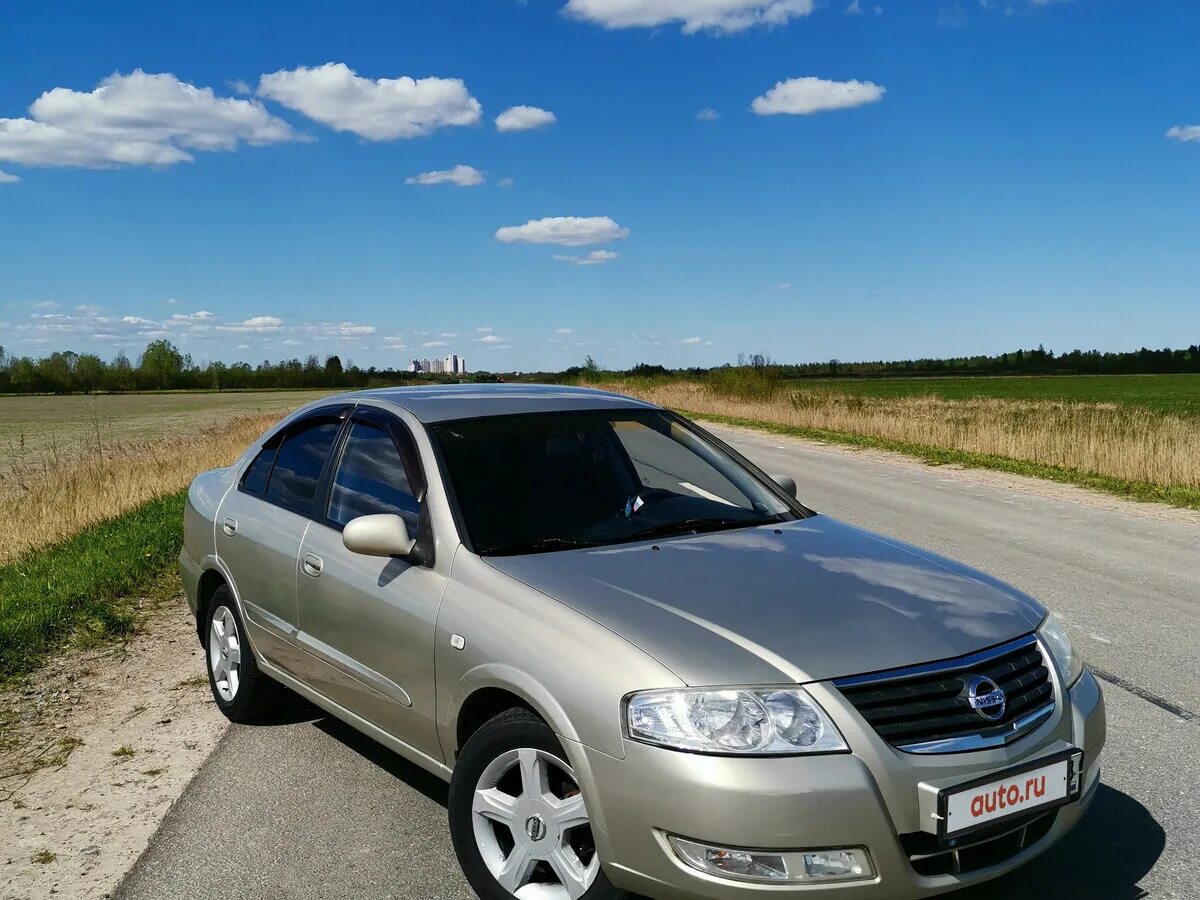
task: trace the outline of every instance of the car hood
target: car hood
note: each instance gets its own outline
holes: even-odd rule
[[[1036,601],[996,579],[950,560],[820,515],[788,523],[600,548],[486,559],[492,566],[606,626],[645,651],[690,685],[759,684],[815,681],[956,657],[1027,634],[1038,626],[1046,613]]]

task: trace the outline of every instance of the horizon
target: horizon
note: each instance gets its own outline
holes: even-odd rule
[[[77,0],[52,9],[27,3],[12,11],[0,44],[7,77],[0,86],[1,343],[14,355],[139,353],[150,339],[168,338],[198,362],[336,355],[383,369],[458,352],[480,371],[562,371],[590,354],[618,370],[650,359],[671,368],[720,366],[744,350],[786,359],[884,360],[996,355],[1018,346],[1087,347],[1109,352],[1177,344],[1180,332],[1200,328],[1200,219],[1200,113],[1193,90],[1200,67],[1200,9],[1182,0],[1135,7],[1117,0],[1040,0],[929,2],[682,0],[666,10],[605,0],[545,0],[400,6],[373,0],[344,9],[210,3],[200,15],[182,4],[97,6]]]

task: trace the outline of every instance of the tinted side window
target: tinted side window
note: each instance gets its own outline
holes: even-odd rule
[[[309,514],[325,459],[340,428],[340,423],[336,421],[324,421],[288,437],[279,448],[266,492],[266,496],[304,514]]]
[[[251,493],[260,494],[266,493],[267,481],[277,450],[277,444],[263,449],[246,470],[242,483],[243,489]]]
[[[353,422],[333,482],[327,515],[330,520],[343,525],[360,516],[385,513],[396,514],[403,517],[411,533],[416,534],[419,504],[413,495],[403,461],[390,434],[379,428],[360,422]]]

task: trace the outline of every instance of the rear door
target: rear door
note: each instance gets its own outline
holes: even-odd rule
[[[228,568],[243,609],[253,646],[267,661],[297,677],[305,678],[304,656],[294,639],[298,628],[296,589],[299,552],[303,536],[309,526],[321,477],[350,406],[342,405],[320,409],[271,437],[247,468],[236,488],[228,492],[218,511],[216,533],[217,552]]]
[[[433,667],[435,618],[447,578],[433,568],[433,543],[425,501],[425,474],[410,432],[398,419],[376,408],[361,406],[353,413],[329,471],[319,511],[303,538],[298,594],[301,645],[313,655],[309,674],[314,687],[329,698],[434,759],[443,760],[435,722]],[[355,517],[381,513],[400,514],[418,543],[425,564],[409,559],[371,557],[350,553],[342,542],[342,528]]]

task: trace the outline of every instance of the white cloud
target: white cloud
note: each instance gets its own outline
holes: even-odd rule
[[[501,228],[494,234],[497,240],[506,243],[552,244],[562,246],[582,246],[622,239],[628,236],[629,230],[620,226],[609,217],[550,217],[537,220],[532,220],[521,226],[509,226]]]
[[[596,250],[582,257],[570,255],[557,254],[552,257],[555,261],[567,262],[573,265],[600,265],[617,259],[620,256],[615,252],[604,250]]]
[[[186,331],[195,334],[211,331],[215,325],[217,318],[212,312],[202,310],[194,313],[184,314],[175,314],[160,324],[164,328],[177,329]],[[220,328],[230,330],[242,330],[238,325],[220,326]]]
[[[255,316],[238,323],[216,326],[219,330],[237,333],[273,333],[279,331],[283,325],[283,321],[280,317],[268,316]],[[177,316],[172,316],[171,321],[179,320],[185,317]],[[213,315],[205,312],[204,317],[210,317]]]
[[[704,341],[699,337],[688,337],[688,338],[679,339],[679,343],[685,345],[695,345],[700,344]]]
[[[497,182],[497,186],[503,188],[507,188],[513,186],[515,183],[515,179],[511,177],[504,177]]]
[[[851,81],[839,82],[812,77],[801,77],[779,82],[763,96],[754,99],[751,105],[753,111],[759,115],[787,114],[792,115],[807,115],[823,111],[850,108],[881,101],[887,89],[870,82]]]
[[[56,301],[50,300],[33,302],[31,305],[33,309],[54,309],[59,307],[59,305]]]
[[[734,33],[756,25],[771,26],[785,25],[790,19],[808,16],[814,9],[813,0],[653,0],[570,0],[563,9],[567,15],[612,29],[635,27],[653,27],[674,22],[682,22],[682,32],[690,34],[706,29],[722,33]]]
[[[494,332],[494,328],[490,326],[481,326],[476,329],[476,333],[490,333]]]
[[[968,19],[966,10],[958,3],[954,3],[939,8],[935,23],[940,27],[957,28],[965,27]]]
[[[331,336],[349,338],[370,336],[376,332],[376,327],[371,325],[361,325],[349,322],[327,323],[321,326],[322,333]]]
[[[720,117],[720,113],[714,109],[709,107],[706,107],[697,112],[695,119],[702,121],[717,121]]]
[[[157,324],[151,320],[136,316],[125,316],[120,320],[125,324],[141,326],[144,325],[152,325]]]
[[[216,97],[211,88],[198,88],[169,74],[148,74],[138,69],[129,75],[114,74],[103,81],[95,90],[87,93],[59,87],[42,94],[29,108],[30,118],[0,119],[0,160],[32,166],[105,168],[126,165],[167,165],[194,160],[191,151],[229,151],[241,144],[262,145],[300,138],[286,122],[269,114],[259,101]]]
[[[1176,126],[1169,129],[1166,134],[1167,137],[1182,142],[1200,142],[1200,125],[1192,125],[1188,126]]]
[[[495,124],[498,131],[503,132],[511,132],[531,130],[548,126],[556,122],[556,117],[553,112],[533,106],[520,105],[508,108],[495,119]]]
[[[443,340],[433,340],[422,343],[422,348],[439,348],[448,346],[447,342]]]
[[[226,80],[226,85],[235,93],[242,95],[250,95],[253,91],[252,87],[245,81],[241,79]]]
[[[6,172],[0,169],[0,184],[7,184],[20,182],[21,178],[15,175]]]
[[[571,335],[575,333],[575,329],[571,328],[558,328],[555,332],[556,335]]]
[[[474,340],[477,342],[486,345],[498,345],[506,343],[506,339],[493,334],[489,334]]]
[[[451,183],[461,187],[478,185],[483,183],[485,179],[485,173],[470,166],[459,164],[448,170],[436,170],[422,173],[406,178],[406,184],[415,185],[434,185],[446,183]]]
[[[235,348],[238,350],[246,350],[250,349],[250,344],[240,344]]]
[[[479,121],[482,110],[479,101],[472,97],[461,79],[430,77],[415,80],[407,76],[394,79],[365,79],[342,63],[329,63],[319,67],[284,70],[261,76],[258,95],[276,101],[338,131],[351,132],[368,140],[379,141],[425,136],[443,127],[472,125]]]
[[[442,338],[454,338],[458,337],[458,334],[453,332],[442,332],[439,336]]]
[[[175,298],[168,298],[166,302],[167,302],[168,305],[177,305],[179,301]]]
[[[860,15],[864,12],[861,7],[861,0],[852,0],[845,9],[845,14],[850,15]]]

